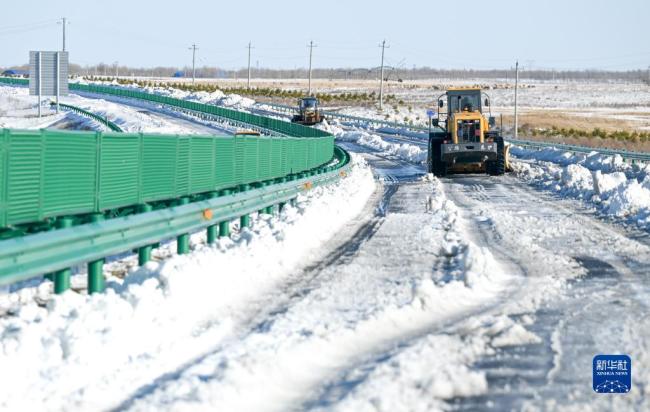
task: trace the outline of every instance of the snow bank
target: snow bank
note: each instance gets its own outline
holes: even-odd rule
[[[537,151],[513,146],[510,152],[519,159],[525,159],[527,162],[513,161],[513,169],[518,176],[530,183],[549,189],[562,196],[584,200],[594,206],[605,215],[623,219],[645,229],[650,228],[650,165],[625,163],[620,156],[606,156],[596,152],[576,155],[553,148]]]
[[[0,128],[35,129],[46,128],[62,120],[66,117],[67,113],[63,112],[57,114],[50,109],[50,99],[44,98],[42,102],[42,117],[38,118],[38,111],[37,96],[29,96],[29,89],[24,87],[17,87],[0,85]]]
[[[381,152],[386,155],[395,156],[406,161],[419,164],[425,162],[427,158],[427,152],[418,146],[405,143],[401,144],[388,142],[382,139],[380,136],[361,129],[351,130],[346,130],[339,126],[336,121],[321,127],[326,131],[334,135],[336,139],[343,141],[352,142],[372,149]]]
[[[334,185],[317,188],[299,197],[297,208],[289,207],[279,216],[262,215],[255,218],[252,227],[210,247],[195,241],[204,234],[194,235],[195,250],[190,255],[176,256],[161,262],[152,262],[130,273],[124,280],[109,278],[107,293],[90,296],[69,292],[59,296],[52,296],[44,292],[51,284],[45,283],[0,296],[0,363],[2,370],[0,377],[0,409],[17,410],[108,409],[135,390],[227,340],[236,338],[255,316],[273,306],[283,290],[322,242],[335,235],[344,224],[359,213],[374,190],[374,182],[368,166],[353,154],[354,165],[349,177]]]

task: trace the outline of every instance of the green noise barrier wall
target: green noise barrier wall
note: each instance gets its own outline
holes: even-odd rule
[[[281,136],[193,136],[97,132],[3,130],[0,136],[0,230],[60,216],[79,215],[102,212],[167,199],[172,199],[281,178],[323,166],[332,160],[334,155],[334,137],[321,130],[283,121],[200,103],[125,88],[69,83],[72,91],[105,94],[148,101],[213,115],[273,131]],[[28,85],[28,79],[0,78],[1,84]]]
[[[266,181],[309,170],[328,163],[333,158],[333,136],[310,138],[286,137],[171,135],[61,131],[47,130],[33,131],[4,129],[0,138],[0,228],[20,224],[40,221],[51,217],[94,213],[122,207],[187,196],[257,182]]]

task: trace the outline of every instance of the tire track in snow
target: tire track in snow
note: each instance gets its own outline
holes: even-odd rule
[[[481,215],[480,210],[491,210],[487,224],[477,224],[478,228],[519,261],[530,278],[545,276],[566,279],[566,287],[558,290],[555,296],[545,296],[542,303],[511,315],[540,338],[540,342],[522,346],[505,347],[476,363],[476,367],[486,371],[490,388],[487,394],[472,398],[458,399],[453,402],[455,410],[473,410],[489,406],[501,410],[529,408],[553,408],[565,404],[582,405],[597,410],[627,409],[644,403],[633,395],[622,398],[593,397],[591,389],[591,358],[599,353],[620,353],[630,345],[621,339],[625,324],[647,324],[641,314],[647,312],[649,306],[642,297],[647,296],[650,286],[644,274],[650,252],[646,242],[639,242],[618,227],[604,223],[578,202],[563,200],[531,188],[509,176],[498,182],[484,180],[482,191],[472,187],[479,180],[474,177],[448,178],[453,196],[460,204],[465,204],[469,214]],[[558,265],[539,259],[543,253],[564,264]],[[523,250],[532,239],[532,252]],[[630,292],[634,285],[641,290],[640,294]],[[593,299],[603,291],[607,291],[602,299]]]
[[[303,275],[297,274],[283,284],[282,288],[267,298],[267,305],[260,306],[260,310],[246,321],[241,333],[207,352],[200,354],[177,368],[162,375],[153,380],[148,384],[136,389],[111,410],[118,411],[129,409],[135,406],[140,401],[153,393],[160,387],[178,380],[185,372],[221,352],[227,351],[239,341],[253,334],[269,329],[273,323],[274,319],[286,312],[291,303],[301,298],[317,287],[319,272],[318,267],[325,266],[331,255],[342,257],[351,252],[372,234],[365,233],[367,227],[378,221],[374,212],[379,209],[382,202],[391,197],[379,186],[357,219],[348,222],[336,238],[332,239],[324,244],[318,258],[303,269]]]

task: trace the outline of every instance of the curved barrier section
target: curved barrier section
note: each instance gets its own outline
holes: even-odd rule
[[[254,126],[289,136],[300,137],[319,137],[330,136],[327,132],[301,125],[280,120],[201,103],[148,93],[140,90],[117,87],[87,84],[69,83],[69,90],[88,93],[106,94],[115,96],[142,100],[208,114]],[[28,86],[28,79],[23,79],[0,77],[0,83]]]
[[[189,252],[189,232],[206,227],[208,243],[214,243],[216,236],[229,236],[229,221],[239,216],[241,228],[247,226],[251,212],[272,213],[276,205],[280,208],[300,193],[318,185],[333,182],[344,176],[350,165],[349,153],[334,145],[334,137],[323,131],[283,121],[198,103],[126,89],[102,86],[71,84],[73,90],[139,99],[216,117],[274,132],[275,136],[190,136],[132,133],[14,130],[4,129],[0,135],[0,240],[0,267],[0,286],[49,272],[57,294],[70,288],[70,266],[88,262],[88,289],[91,293],[103,290],[103,260],[106,256],[138,248],[138,263],[143,264],[150,259],[153,244],[177,235],[177,253]],[[0,78],[0,82],[25,86],[28,80]],[[82,109],[65,106],[100,121],[106,120]]]
[[[110,121],[106,118],[76,106],[60,103],[59,104],[60,107],[66,110],[72,111],[83,116],[90,118],[100,123],[106,127],[110,130],[116,132],[123,132],[123,130],[116,124]],[[53,102],[50,105],[55,106],[57,104]]]

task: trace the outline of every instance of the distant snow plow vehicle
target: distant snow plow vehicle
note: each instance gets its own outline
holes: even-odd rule
[[[438,98],[438,105],[440,109],[445,105],[443,97],[446,96],[447,104],[447,113],[440,113],[440,118],[433,118],[432,125],[437,129],[429,132],[428,163],[428,172],[440,177],[452,173],[486,173],[490,175],[503,175],[509,168],[509,148],[505,144],[500,132],[495,126],[495,120],[493,116],[485,117],[482,106],[489,107],[490,103],[488,95],[483,101],[481,88],[452,88]]]
[[[320,111],[319,105],[319,101],[314,97],[307,97],[301,98],[298,102],[298,107],[299,113],[293,116],[292,121],[294,123],[299,123],[305,125],[313,125],[317,123],[321,123],[324,119],[324,117]]]

